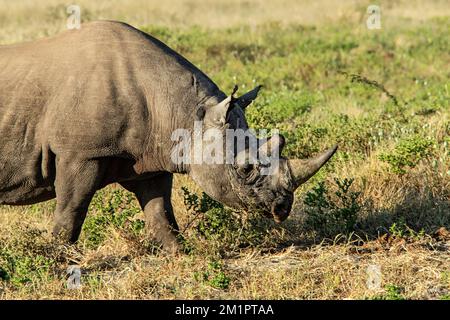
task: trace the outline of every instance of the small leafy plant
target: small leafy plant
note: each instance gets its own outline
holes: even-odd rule
[[[371,299],[378,300],[405,300],[404,293],[404,288],[393,284],[388,284],[383,288],[385,289],[385,293],[380,295],[375,296]]]
[[[400,238],[417,240],[421,239],[425,237],[425,233],[424,229],[422,229],[418,232],[410,228],[403,219],[399,220],[401,221],[395,222],[389,227],[389,233],[395,237]]]
[[[224,271],[222,264],[218,261],[210,261],[206,270],[200,273],[194,273],[194,277],[197,281],[201,281],[206,283],[212,287],[224,290],[228,289],[231,280]]]

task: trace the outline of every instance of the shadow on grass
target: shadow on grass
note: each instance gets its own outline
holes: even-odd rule
[[[326,245],[332,245],[350,243],[354,245],[362,245],[368,241],[376,240],[385,235],[409,239],[425,236],[429,236],[439,240],[437,233],[438,229],[450,230],[450,201],[444,196],[437,197],[430,193],[420,195],[413,187],[405,192],[404,200],[391,208],[376,208],[370,199],[363,204],[356,223],[352,231],[346,234],[333,231],[330,225],[323,225],[321,230],[313,230],[307,221],[307,215],[302,208],[298,208],[302,214],[290,218],[283,227],[288,234],[288,238],[278,242],[276,247],[268,248],[262,248],[262,250],[270,253],[284,250],[292,245],[301,250],[307,250],[319,244]]]

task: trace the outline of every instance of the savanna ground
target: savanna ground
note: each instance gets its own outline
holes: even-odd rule
[[[145,239],[141,212],[133,196],[116,186],[99,191],[92,203],[79,243],[71,248],[51,241],[49,233],[55,201],[25,207],[0,207],[0,297],[4,299],[34,298],[155,299],[165,298],[284,299],[450,299],[450,188],[449,143],[450,57],[449,52],[450,8],[447,1],[380,1],[382,25],[380,30],[368,30],[366,25],[368,1],[240,1],[236,0],[202,1],[79,1],[83,20],[114,19],[125,21],[161,39],[205,71],[227,93],[237,83],[242,91],[261,83],[265,88],[247,112],[249,121],[254,128],[278,128],[287,138],[286,157],[307,157],[335,143],[339,143],[339,152],[324,169],[296,192],[296,201],[290,218],[280,225],[260,219],[251,213],[236,213],[209,199],[185,176],[177,176],[173,191],[176,214],[185,238],[187,254],[176,257],[166,256]],[[31,1],[2,1],[0,5],[0,44],[6,44],[34,39],[54,34],[65,28],[67,3],[55,0]],[[68,265],[80,265],[82,272],[80,289],[68,289],[66,271]]]

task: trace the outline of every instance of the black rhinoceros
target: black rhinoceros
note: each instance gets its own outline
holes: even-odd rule
[[[294,190],[313,175],[335,152],[336,146],[312,159],[302,160],[287,160],[281,157],[275,174],[260,174],[261,167],[257,164],[173,162],[173,151],[177,142],[170,137],[177,128],[192,128],[195,121],[204,121],[204,128],[215,128],[221,132],[235,128],[248,129],[243,109],[256,98],[259,87],[239,97],[227,96],[202,72],[184,58],[156,39],[124,23],[103,21],[84,24],[79,30],[68,30],[54,37],[27,43],[0,47],[0,204],[25,205],[56,198],[55,224],[53,233],[68,241],[77,241],[91,199],[97,190],[111,183],[118,183],[135,194],[145,213],[147,227],[151,236],[169,250],[177,250],[179,246],[176,237],[178,228],[171,205],[172,173],[188,173],[210,196],[227,205],[236,208],[257,209],[279,222],[287,217],[291,209]],[[282,146],[285,140],[279,134],[270,139],[272,145]]]

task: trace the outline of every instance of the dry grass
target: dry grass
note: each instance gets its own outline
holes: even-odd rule
[[[107,242],[96,250],[81,254],[73,248],[60,247],[56,249],[49,239],[41,240],[67,261],[60,264],[59,276],[28,283],[18,288],[5,287],[1,293],[2,299],[209,299],[366,299],[383,298],[438,299],[447,294],[450,283],[449,255],[450,243],[436,240],[430,237],[417,241],[410,242],[403,239],[392,239],[382,238],[376,241],[366,243],[362,246],[350,243],[338,245],[293,246],[269,254],[256,250],[248,249],[229,259],[223,260],[221,270],[231,282],[227,289],[215,288],[208,282],[202,280],[202,276],[209,268],[211,260],[200,255],[173,257],[158,255],[138,254],[132,245],[116,234],[112,234]],[[76,290],[67,290],[64,272],[66,265],[77,263],[83,270],[83,288]],[[381,282],[379,287],[370,288],[367,284],[369,278],[368,267],[376,264],[381,270]],[[385,290],[390,286],[395,288],[394,293]]]
[[[302,201],[297,201],[290,219],[277,232],[275,244],[271,243],[220,254],[208,248],[208,242],[199,242],[204,248],[191,255],[168,257],[161,253],[151,253],[140,238],[134,238],[116,228],[108,227],[108,237],[97,247],[89,247],[86,237],[82,237],[77,247],[69,247],[53,242],[46,231],[51,229],[54,201],[30,207],[0,207],[0,247],[12,246],[31,279],[18,284],[0,280],[0,298],[5,299],[216,299],[340,299],[385,298],[433,299],[448,298],[450,293],[450,236],[443,231],[433,234],[440,226],[450,226],[449,192],[450,188],[448,146],[435,151],[436,165],[432,167],[430,161],[424,161],[404,175],[391,174],[378,155],[398,143],[395,137],[381,147],[372,147],[364,158],[353,158],[347,161],[336,161],[325,179],[329,183],[335,177],[355,177],[354,189],[361,191],[363,210],[360,221],[368,239],[355,237],[336,239],[311,239],[303,229],[304,218]],[[127,1],[95,1],[79,0],[83,20],[116,19],[138,26],[154,25],[185,28],[195,25],[216,29],[234,26],[255,26],[273,21],[289,24],[313,25],[320,28],[346,21],[360,28],[365,18],[365,7],[372,1],[293,1],[219,0],[206,3],[194,0],[168,1],[145,0]],[[10,1],[0,0],[0,43],[5,44],[51,35],[65,28],[65,2],[56,0],[33,1],[29,0]],[[433,18],[450,16],[448,1],[417,1],[381,1],[383,23],[387,26],[400,26],[407,29]],[[312,110],[308,119],[319,124],[330,116],[327,110],[359,118],[370,111],[361,107],[352,95],[348,95]],[[191,191],[201,192],[186,176],[176,176],[173,203],[182,229],[191,219],[183,203],[182,186],[188,186]],[[423,119],[428,126],[421,132],[442,142],[448,132],[448,108]],[[415,236],[395,234],[385,229],[399,217],[406,218],[413,230],[427,229],[425,234]],[[66,289],[65,269],[70,264],[80,265],[83,271],[81,290]],[[40,273],[27,263],[27,252],[33,252],[33,259],[41,255],[58,262]],[[369,264],[379,266],[382,274],[381,285],[373,290],[367,286]],[[445,78],[445,71],[433,65],[418,65],[416,71],[423,77]],[[400,34],[396,38],[397,48],[410,47],[414,41]],[[298,190],[298,200],[313,186],[314,180]],[[364,54],[369,48],[363,45],[353,51],[354,55]],[[230,281],[224,286],[220,279]],[[209,272],[212,278],[204,279]]]
[[[360,23],[365,19],[365,9],[373,1],[364,1],[348,0],[342,1],[318,0],[284,0],[270,1],[248,0],[217,0],[205,2],[190,0],[170,0],[161,2],[157,0],[135,0],[131,1],[109,0],[90,1],[86,0],[80,0],[72,2],[82,7],[82,20],[87,21],[104,19],[125,21],[133,25],[157,25],[175,27],[186,27],[195,25],[211,28],[221,28],[244,25],[254,26],[274,21],[290,24],[292,23],[318,26],[328,23],[337,23],[341,21]],[[66,9],[69,2],[58,0],[47,0],[43,1],[23,0],[12,1],[6,0],[0,0],[0,33],[1,43],[9,43],[33,39],[39,37],[54,34],[66,28]],[[387,26],[402,23],[403,19],[409,19],[415,22],[425,21],[434,17],[444,17],[450,15],[450,9],[446,0],[430,1],[422,0],[393,2],[386,0],[377,2],[382,7],[383,21]]]

